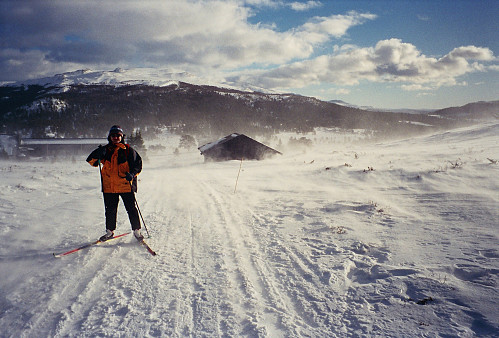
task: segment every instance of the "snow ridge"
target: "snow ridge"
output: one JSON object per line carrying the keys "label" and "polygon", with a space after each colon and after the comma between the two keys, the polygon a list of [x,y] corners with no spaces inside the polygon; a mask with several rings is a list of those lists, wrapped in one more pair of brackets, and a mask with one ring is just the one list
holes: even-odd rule
{"label": "snow ridge", "polygon": [[[55,87],[60,88],[56,91],[64,91],[68,90],[70,86],[81,85],[104,85],[117,86],[144,85],[162,87],[173,85],[178,85],[179,82],[183,82],[196,85],[206,85],[239,90],[243,90],[243,88],[237,87],[223,80],[212,79],[205,77],[199,77],[188,72],[182,71],[177,72],[167,69],[145,68],[135,68],[129,69],[117,68],[111,71],[95,71],[88,69],[79,70],[55,75],[54,76],[28,80],[6,84],[9,86],[21,86],[38,85],[46,87]],[[245,87],[244,90],[257,90],[264,91],[263,89],[254,87]]]}

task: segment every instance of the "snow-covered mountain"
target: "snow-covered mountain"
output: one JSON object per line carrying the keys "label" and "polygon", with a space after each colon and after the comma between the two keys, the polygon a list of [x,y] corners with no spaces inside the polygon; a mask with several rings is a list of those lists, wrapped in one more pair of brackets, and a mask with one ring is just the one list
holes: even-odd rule
{"label": "snow-covered mountain", "polygon": [[135,68],[129,69],[117,68],[111,71],[96,71],[88,69],[78,70],[54,75],[54,76],[9,83],[8,86],[22,86],[37,85],[47,87],[56,87],[55,91],[62,91],[69,90],[70,86],[87,85],[99,85],[122,86],[141,85],[159,87],[169,86],[183,82],[195,85],[204,85],[246,91],[254,91],[276,93],[273,91],[267,91],[262,88],[250,85],[242,86],[236,86],[223,80],[204,77],[200,77],[185,71],[178,72],[167,69],[145,68]]}
{"label": "snow-covered mountain", "polygon": [[172,72],[168,70],[161,70],[150,68],[145,68],[127,69],[117,68],[112,71],[95,71],[88,69],[80,70],[59,74],[49,77],[27,80],[9,84],[11,86],[21,86],[38,85],[48,87],[59,87],[67,90],[69,87],[79,85],[110,85],[114,86],[135,85],[146,85],[162,87],[177,83],[180,81],[195,84],[210,84],[207,79],[201,79],[187,72]]}
{"label": "snow-covered mountain", "polygon": [[[486,117],[495,116],[491,113],[470,116],[447,114],[443,115],[415,114],[381,111],[370,107],[358,108],[342,101],[326,102],[310,97],[291,94],[270,93],[252,88],[232,88],[230,84],[199,78],[189,73],[152,69],[134,69],[126,70],[118,68],[112,71],[80,70],[40,79],[25,81],[0,87],[0,132],[19,133],[47,137],[46,130],[59,137],[70,135],[101,137],[109,126],[118,122],[126,128],[144,130],[160,126],[183,126],[181,132],[196,133],[209,133],[219,136],[237,132],[249,135],[274,133],[278,131],[311,131],[318,127],[333,127],[353,129],[369,129],[382,135],[392,134],[405,135],[455,127],[472,123],[475,116]],[[497,107],[497,102],[491,105]]]}
{"label": "snow-covered mountain", "polygon": [[398,113],[417,114],[426,114],[434,111],[437,109],[421,109],[399,108],[381,108],[370,106],[361,106],[349,103],[342,100],[330,100],[328,102],[344,106],[370,111],[381,111]]}
{"label": "snow-covered mountain", "polygon": [[[84,85],[108,85],[117,87],[122,86],[141,85],[159,87],[169,86],[183,82],[195,85],[211,86],[249,92],[255,92],[273,94],[283,94],[278,92],[267,90],[263,88],[250,85],[237,86],[222,79],[214,79],[206,77],[200,77],[188,72],[182,71],[173,71],[169,69],[143,68],[133,68],[129,69],[119,68],[109,71],[98,71],[89,69],[85,69],[59,74],[53,76],[10,83],[3,85],[15,87],[35,85],[46,87],[56,87],[55,91],[66,91],[73,86]],[[329,100],[327,102],[346,107],[369,111],[376,111],[395,112],[413,114],[429,113],[437,110],[435,109],[383,108],[364,105],[358,105],[346,102],[342,100]],[[488,102],[477,102],[468,104],[462,107],[455,107],[442,109],[438,110],[443,112],[459,110],[462,114],[463,108],[471,107],[476,110],[477,104],[482,104],[480,108],[484,106]],[[490,104],[497,105],[499,101],[494,101]]]}
{"label": "snow-covered mountain", "polygon": [[491,116],[496,118],[494,119],[499,119],[499,100],[495,101],[486,102],[482,101],[468,104],[458,107],[451,107],[435,111],[434,114],[446,117],[461,118],[473,118],[478,119]]}
{"label": "snow-covered mountain", "polygon": [[355,108],[360,109],[370,110],[374,110],[375,108],[371,106],[361,106],[343,101],[344,100],[329,100],[328,102],[336,104],[343,106]]}

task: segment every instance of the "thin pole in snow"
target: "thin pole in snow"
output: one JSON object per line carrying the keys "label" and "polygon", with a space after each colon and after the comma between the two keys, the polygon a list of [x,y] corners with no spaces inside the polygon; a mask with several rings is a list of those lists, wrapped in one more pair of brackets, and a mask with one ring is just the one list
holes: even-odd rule
{"label": "thin pole in snow", "polygon": [[241,158],[240,166],[239,169],[238,174],[236,180],[234,192],[234,194],[236,193],[237,185],[238,181],[242,166],[243,160],[243,158]]}
{"label": "thin pole in snow", "polygon": [[132,181],[128,182],[130,183],[131,191],[133,195],[135,203],[136,206],[139,214],[142,221],[142,225],[143,225],[147,233],[148,237],[149,239],[150,237],[150,235],[148,229],[146,225],[140,209],[139,206],[139,205],[136,199],[136,198],[134,190],[133,192]]}
{"label": "thin pole in snow", "polygon": [[101,191],[104,192],[103,187],[103,181],[102,172],[101,163],[100,159],[98,159],[98,163],[100,176],[101,184]]}

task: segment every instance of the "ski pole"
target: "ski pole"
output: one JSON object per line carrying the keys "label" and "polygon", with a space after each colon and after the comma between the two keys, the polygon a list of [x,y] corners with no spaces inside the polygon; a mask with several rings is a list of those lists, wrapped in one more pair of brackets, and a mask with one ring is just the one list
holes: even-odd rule
{"label": "ski pole", "polygon": [[149,233],[148,229],[146,225],[143,217],[139,206],[135,196],[135,192],[133,190],[132,181],[130,181],[130,185],[132,193],[133,193],[135,204],[139,213],[140,216],[142,220],[142,224],[143,224],[146,231],[149,239],[151,237]]}
{"label": "ski pole", "polygon": [[102,174],[101,163],[100,159],[98,159],[98,163],[100,176],[101,184],[101,189],[102,193],[104,191],[103,188],[103,179]]}

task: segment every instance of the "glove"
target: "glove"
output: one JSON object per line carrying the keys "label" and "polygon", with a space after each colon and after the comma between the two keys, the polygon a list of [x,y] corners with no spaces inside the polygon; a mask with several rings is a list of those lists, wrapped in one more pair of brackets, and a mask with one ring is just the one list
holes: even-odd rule
{"label": "glove", "polygon": [[126,174],[126,180],[128,181],[132,181],[134,178],[136,176],[128,172]]}

